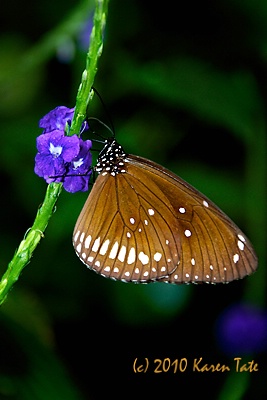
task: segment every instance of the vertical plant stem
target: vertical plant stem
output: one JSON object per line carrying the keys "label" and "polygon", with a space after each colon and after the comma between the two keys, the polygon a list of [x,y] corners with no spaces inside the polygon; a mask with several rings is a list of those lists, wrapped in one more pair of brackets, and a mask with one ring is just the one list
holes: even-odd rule
{"label": "vertical plant stem", "polygon": [[77,94],[75,111],[72,123],[70,128],[69,135],[78,134],[85,119],[87,107],[93,96],[93,91],[92,87],[97,70],[98,60],[102,53],[103,45],[103,39],[108,8],[108,0],[98,0],[96,10],[94,16],[94,22],[90,38],[90,43],[89,50],[87,54],[86,67],[82,75],[81,83]]}
{"label": "vertical plant stem", "polygon": [[34,251],[44,234],[44,232],[52,215],[56,202],[60,194],[62,188],[62,184],[52,183],[48,185],[45,198],[43,204],[38,210],[33,226],[28,231],[25,235],[8,266],[7,270],[3,276],[0,283],[0,305],[4,302],[9,291],[18,279],[21,272],[25,266],[29,263]]}
{"label": "vertical plant stem", "polygon": [[[26,233],[24,238],[21,242],[6,270],[0,282],[0,305],[4,302],[10,289],[19,278],[21,272],[25,266],[29,263],[34,251],[44,234],[44,232],[54,211],[56,203],[62,189],[62,183],[50,183],[47,188],[46,195],[41,207],[38,210],[33,226]],[[93,93],[91,88],[97,71],[97,64],[102,52],[103,42],[103,36],[106,20],[108,5],[108,0],[96,0],[96,5],[94,19],[94,23],[90,39],[90,43],[86,63],[86,68],[83,74],[80,86],[78,91],[74,116],[70,130],[70,135],[78,134],[86,116],[86,110],[91,99],[92,99]]]}

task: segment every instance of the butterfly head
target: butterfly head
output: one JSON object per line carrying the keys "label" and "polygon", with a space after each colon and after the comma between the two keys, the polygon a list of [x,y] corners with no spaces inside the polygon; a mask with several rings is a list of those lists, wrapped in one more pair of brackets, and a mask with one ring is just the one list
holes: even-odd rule
{"label": "butterfly head", "polygon": [[125,161],[126,163],[126,156],[127,156],[122,147],[114,138],[110,138],[105,141],[104,148],[100,151],[99,155],[95,169],[98,173],[103,175],[108,173],[113,176],[115,176],[120,173],[126,173]]}

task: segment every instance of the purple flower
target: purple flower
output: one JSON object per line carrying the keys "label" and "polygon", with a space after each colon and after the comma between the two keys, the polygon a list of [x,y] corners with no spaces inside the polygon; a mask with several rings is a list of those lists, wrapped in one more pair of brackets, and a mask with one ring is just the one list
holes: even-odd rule
{"label": "purple flower", "polygon": [[52,110],[42,118],[41,118],[39,122],[39,126],[40,128],[44,128],[44,133],[50,132],[54,130],[61,130],[64,132],[67,123],[70,126],[74,113],[74,108],[70,108],[63,106],[59,106]]}
{"label": "purple flower", "polygon": [[44,178],[47,183],[56,182],[60,182],[63,180],[66,169],[65,163],[71,162],[78,154],[80,150],[80,145],[78,135],[68,136],[64,136],[64,132],[60,130],[54,130],[54,131],[40,135],[37,139],[37,148],[38,152],[35,158],[35,166],[34,170],[37,175]]}
{"label": "purple flower", "polygon": [[[56,182],[62,182],[65,190],[73,193],[77,191],[84,191],[88,190],[88,186],[91,173],[91,167],[92,157],[90,151],[92,144],[90,140],[84,141],[76,135],[68,136],[65,133],[66,126],[70,126],[73,116],[75,110],[60,106],[51,111],[40,120],[40,127],[44,128],[44,132],[37,138],[37,148],[38,152],[35,158],[35,166],[34,170],[37,175],[44,178],[47,183]],[[88,128],[87,122],[84,122],[81,131]]]}
{"label": "purple flower", "polygon": [[[44,129],[43,133],[47,133],[52,131],[55,130],[60,130],[65,131],[66,127],[69,128],[71,124],[73,117],[75,108],[70,108],[63,106],[59,106],[52,110],[42,118],[40,119],[39,123],[39,127]],[[81,133],[89,129],[88,124],[85,120],[84,122],[81,129]]]}
{"label": "purple flower", "polygon": [[89,140],[84,141],[81,139],[79,139],[80,150],[77,156],[73,159],[68,167],[68,172],[64,179],[63,186],[66,191],[73,193],[79,191],[87,191],[90,178],[92,170],[91,167],[92,160],[92,156],[89,150],[92,146],[92,142]]}
{"label": "purple flower", "polygon": [[248,304],[239,304],[241,305],[236,305],[226,310],[220,317],[217,322],[217,328],[216,326],[218,341],[220,346],[226,353],[233,354],[248,354],[267,350],[267,313],[261,309]]}

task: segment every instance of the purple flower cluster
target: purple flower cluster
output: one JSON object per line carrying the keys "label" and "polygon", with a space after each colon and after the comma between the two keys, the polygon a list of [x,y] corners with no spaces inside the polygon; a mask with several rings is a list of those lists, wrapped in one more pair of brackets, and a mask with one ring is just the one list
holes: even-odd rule
{"label": "purple flower cluster", "polygon": [[[79,191],[87,191],[91,173],[92,156],[90,152],[92,142],[89,140],[84,141],[76,135],[68,136],[64,132],[68,132],[74,113],[74,108],[70,109],[64,106],[60,106],[51,111],[40,120],[39,126],[44,129],[43,133],[37,137],[37,148],[38,152],[35,158],[35,166],[34,170],[37,175],[44,178],[47,183],[56,182],[62,182],[65,190],[72,193]],[[88,129],[87,123],[83,123],[82,131]]]}

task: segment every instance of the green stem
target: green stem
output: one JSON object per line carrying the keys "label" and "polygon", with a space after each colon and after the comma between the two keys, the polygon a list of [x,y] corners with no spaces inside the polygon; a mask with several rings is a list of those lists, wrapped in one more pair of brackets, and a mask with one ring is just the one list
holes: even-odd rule
{"label": "green stem", "polygon": [[[29,263],[35,249],[40,241],[44,236],[44,232],[54,211],[56,203],[62,189],[62,183],[52,183],[48,185],[46,195],[42,205],[38,210],[33,226],[26,233],[24,238],[21,242],[0,282],[0,305],[4,302],[10,289],[19,278],[20,274],[25,266]],[[86,115],[86,110],[92,98],[93,93],[91,88],[97,71],[97,66],[98,60],[102,52],[103,41],[102,41],[108,6],[108,0],[96,0],[96,5],[94,19],[94,24],[90,39],[90,44],[86,64],[86,68],[82,76],[82,80],[78,92],[76,102],[75,113],[70,130],[71,135],[79,132]]]}
{"label": "green stem", "polygon": [[7,270],[3,276],[0,283],[0,306],[4,301],[9,291],[15,282],[17,281],[22,270],[29,262],[35,249],[40,241],[43,236],[44,238],[44,232],[51,217],[57,200],[60,194],[62,188],[62,184],[54,183],[48,184],[46,195],[42,206],[38,209],[36,217],[33,225],[26,234],[15,253],[13,258],[9,264]]}
{"label": "green stem", "polygon": [[102,53],[103,45],[103,39],[109,0],[98,0],[94,16],[94,22],[90,38],[90,45],[86,62],[86,68],[83,73],[80,86],[77,94],[75,111],[71,127],[70,128],[69,135],[71,135],[79,133],[84,120],[86,119],[86,111],[89,103],[93,96],[93,91],[92,87],[97,70],[97,66],[98,60]]}

